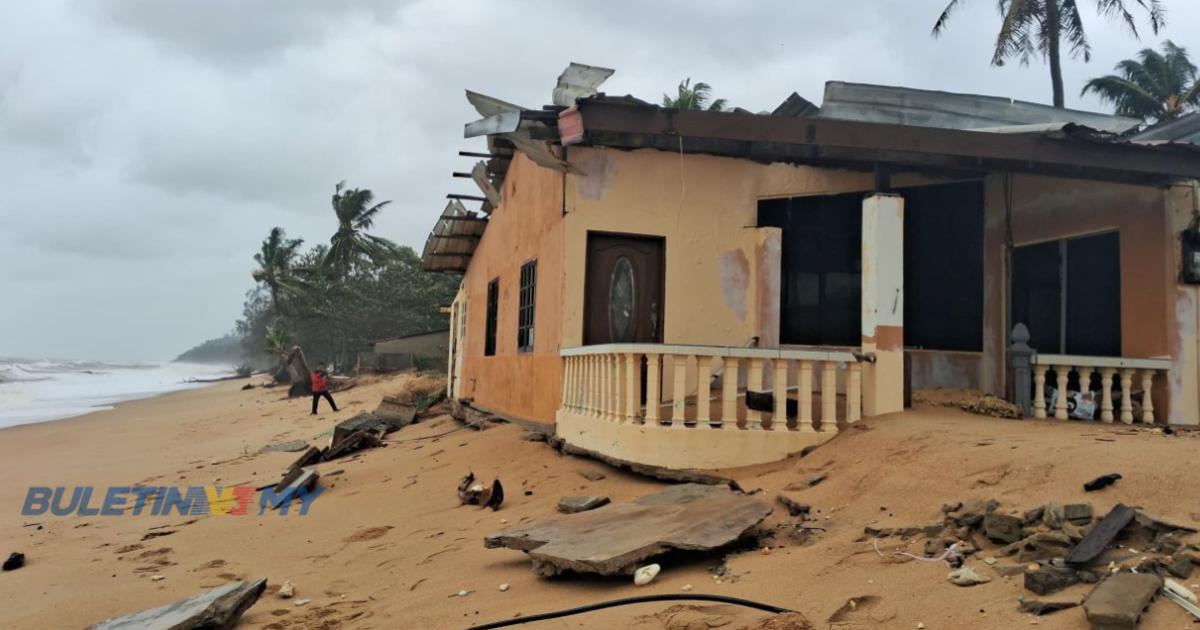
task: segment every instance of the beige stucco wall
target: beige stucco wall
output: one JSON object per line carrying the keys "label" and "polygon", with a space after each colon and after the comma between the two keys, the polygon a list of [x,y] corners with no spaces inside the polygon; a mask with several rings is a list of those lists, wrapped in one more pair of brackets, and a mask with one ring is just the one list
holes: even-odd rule
{"label": "beige stucco wall", "polygon": [[[560,401],[561,383],[559,351],[563,273],[562,173],[538,166],[520,153],[515,156],[501,190],[503,202],[492,212],[487,229],[479,243],[463,280],[459,304],[465,306],[467,322],[458,397],[472,399],[476,406],[511,417],[552,424]],[[534,348],[532,353],[517,353],[517,327],[521,265],[536,258],[537,264]],[[498,278],[500,290],[497,315],[496,354],[484,356],[488,283]]]}
{"label": "beige stucco wall", "polygon": [[[581,173],[567,177],[565,243],[566,247],[563,334],[563,347],[577,346],[582,342],[586,245],[588,231],[630,233],[665,237],[666,289],[663,329],[665,343],[744,346],[757,336],[762,347],[778,346],[780,230],[756,227],[758,200],[773,197],[833,194],[871,189],[872,174],[779,164],[767,165],[729,158],[648,150],[622,151],[602,148],[572,147],[568,159]],[[896,177],[897,186],[924,181],[912,177]]]}

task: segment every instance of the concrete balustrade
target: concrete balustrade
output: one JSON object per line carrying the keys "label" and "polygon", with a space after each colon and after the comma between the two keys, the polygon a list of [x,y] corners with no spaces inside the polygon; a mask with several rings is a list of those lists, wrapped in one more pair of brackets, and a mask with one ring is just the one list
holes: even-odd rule
{"label": "concrete balustrade", "polygon": [[[1148,424],[1155,422],[1152,394],[1156,377],[1165,378],[1172,366],[1170,359],[1141,359],[1043,354],[1033,356],[1033,411],[1036,418],[1052,417],[1058,420],[1067,420],[1069,416],[1068,400],[1064,393],[1068,391],[1071,374],[1076,376],[1079,391],[1089,391],[1094,377],[1098,377],[1100,385],[1097,419],[1110,424],[1118,417],[1122,423],[1130,424],[1135,421],[1134,406],[1135,398],[1140,404],[1140,413],[1136,419]],[[1046,397],[1047,375],[1052,372],[1055,376],[1054,385],[1059,394],[1055,398],[1052,410],[1048,408]],[[1114,408],[1115,400],[1114,390],[1119,387],[1120,402],[1119,409]]]}
{"label": "concrete balustrade", "polygon": [[[834,436],[839,429],[862,418],[863,372],[857,355],[848,352],[650,344],[608,344],[563,350],[563,399],[558,414],[559,432],[568,442],[641,463],[689,467],[709,467],[775,460]],[[771,396],[771,402],[753,410],[746,406],[746,390]],[[696,444],[693,448],[678,448],[688,441]]]}

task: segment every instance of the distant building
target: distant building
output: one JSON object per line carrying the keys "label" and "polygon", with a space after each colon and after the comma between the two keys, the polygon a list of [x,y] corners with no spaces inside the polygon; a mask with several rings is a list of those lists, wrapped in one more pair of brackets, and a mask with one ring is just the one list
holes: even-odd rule
{"label": "distant building", "polygon": [[[487,136],[488,152],[472,173],[482,192],[480,213],[452,199],[428,238],[423,258],[426,269],[464,274],[451,313],[449,396],[493,413],[550,424],[571,445],[628,461],[681,468],[718,468],[776,460],[828,439],[861,417],[902,412],[905,388],[967,387],[1002,396],[1025,390],[1033,395],[1032,416],[1066,418],[1074,405],[1066,391],[1094,397],[1095,417],[1102,421],[1200,423],[1200,291],[1186,279],[1200,280],[1200,245],[1187,249],[1199,215],[1200,146],[1132,140],[1125,134],[1137,121],[989,97],[833,83],[819,111],[796,95],[772,114],[675,110],[594,91],[612,71],[573,64],[560,78],[553,105],[530,109],[468,92],[483,119],[467,124],[467,136]],[[1010,333],[1019,322],[1029,329],[1035,354],[1029,380],[1016,383],[1008,368]]]}
{"label": "distant building", "polygon": [[373,341],[368,345],[369,349],[359,352],[359,370],[392,371],[414,367],[429,368],[446,366],[449,346],[449,330],[445,329],[401,337]]}

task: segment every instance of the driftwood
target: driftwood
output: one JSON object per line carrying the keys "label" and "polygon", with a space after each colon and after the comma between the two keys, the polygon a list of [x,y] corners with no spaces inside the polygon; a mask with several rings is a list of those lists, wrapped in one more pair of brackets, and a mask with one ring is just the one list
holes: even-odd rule
{"label": "driftwood", "polygon": [[252,583],[236,581],[189,598],[163,606],[104,621],[92,626],[87,630],[227,630],[235,627],[243,613],[257,601],[266,588],[266,580],[262,579]]}

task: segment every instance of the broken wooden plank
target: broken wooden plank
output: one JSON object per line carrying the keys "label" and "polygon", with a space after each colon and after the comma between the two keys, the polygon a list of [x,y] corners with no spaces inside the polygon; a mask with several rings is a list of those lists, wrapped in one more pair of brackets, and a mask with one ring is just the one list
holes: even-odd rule
{"label": "broken wooden plank", "polygon": [[1122,504],[1117,504],[1069,553],[1066,560],[1069,564],[1080,565],[1085,565],[1092,562],[1104,552],[1114,539],[1133,519],[1136,511]]}
{"label": "broken wooden plank", "polygon": [[367,436],[367,431],[362,429],[356,430],[339,441],[335,439],[323,456],[324,461],[329,461],[349,452],[359,449],[362,445]]}
{"label": "broken wooden plank", "polygon": [[235,581],[192,597],[159,607],[103,621],[92,626],[87,630],[227,630],[236,626],[243,613],[257,601],[266,588],[266,578],[253,582]]}
{"label": "broken wooden plank", "polygon": [[1175,531],[1181,531],[1195,534],[1198,530],[1196,528],[1170,521],[1164,518],[1150,514],[1139,509],[1135,511],[1135,518],[1139,525],[1143,526],[1156,532],[1167,533]]}
{"label": "broken wooden plank", "polygon": [[641,561],[673,549],[695,551],[715,549],[732,543],[765,519],[773,510],[768,503],[724,487],[695,484],[681,484],[628,503],[610,505],[600,509],[551,519],[525,527],[492,534],[485,538],[486,548],[504,547],[527,552],[533,562],[535,572],[545,577],[568,571],[606,575],[630,574]]}
{"label": "broken wooden plank", "polygon": [[293,499],[300,496],[301,491],[310,491],[316,484],[320,474],[314,468],[299,468],[290,470],[274,489],[275,495],[270,509],[276,509],[288,503]]}
{"label": "broken wooden plank", "polygon": [[316,447],[310,447],[288,467],[289,471],[302,468],[316,463],[321,460],[322,450]]}

